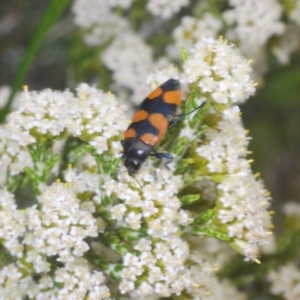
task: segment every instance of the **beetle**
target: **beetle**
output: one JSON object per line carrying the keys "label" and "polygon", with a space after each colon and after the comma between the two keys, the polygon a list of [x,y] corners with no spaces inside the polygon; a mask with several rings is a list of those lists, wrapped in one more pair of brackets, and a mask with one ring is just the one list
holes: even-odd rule
{"label": "beetle", "polygon": [[177,109],[181,104],[181,97],[180,82],[175,79],[170,79],[159,86],[148,95],[140,105],[124,135],[124,140],[120,141],[123,147],[123,153],[122,158],[130,176],[134,175],[149,156],[153,156],[160,160],[166,158],[170,160],[172,159],[172,155],[165,153],[158,153],[152,148],[160,142],[169,127],[175,124],[185,116],[193,112],[201,107],[203,103],[198,107],[185,115],[174,116]]}

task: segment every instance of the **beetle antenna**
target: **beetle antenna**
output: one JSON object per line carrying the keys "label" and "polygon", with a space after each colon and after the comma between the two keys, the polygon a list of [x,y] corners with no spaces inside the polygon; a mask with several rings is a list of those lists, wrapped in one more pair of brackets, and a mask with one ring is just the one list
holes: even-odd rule
{"label": "beetle antenna", "polygon": [[[135,176],[133,175],[130,176],[133,177],[138,184],[141,189],[142,187],[141,185]],[[129,172],[127,170],[119,171],[119,169],[116,173],[116,175],[119,174],[126,172]]]}
{"label": "beetle antenna", "polygon": [[132,175],[132,176],[136,181],[141,189],[142,189],[142,186],[141,185],[135,176]]}
{"label": "beetle antenna", "polygon": [[182,115],[185,117],[191,114],[201,108],[206,105],[207,101],[202,102],[198,107],[197,107],[191,111],[186,114]]}

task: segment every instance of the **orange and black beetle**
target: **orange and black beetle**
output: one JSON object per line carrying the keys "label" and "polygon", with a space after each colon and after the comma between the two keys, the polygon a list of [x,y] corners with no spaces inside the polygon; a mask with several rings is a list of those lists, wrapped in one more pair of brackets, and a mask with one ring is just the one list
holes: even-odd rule
{"label": "orange and black beetle", "polygon": [[[124,140],[121,141],[124,151],[122,157],[129,174],[131,176],[138,171],[148,156],[154,156],[159,159],[166,158],[170,160],[173,158],[169,153],[159,153],[154,151],[153,148],[164,136],[168,128],[183,118],[186,115],[174,116],[177,109],[181,104],[181,94],[179,81],[174,79],[170,79],[158,87],[148,95],[141,104],[133,118],[132,122],[124,133]],[[189,114],[201,107],[201,105],[194,110],[187,114]]]}

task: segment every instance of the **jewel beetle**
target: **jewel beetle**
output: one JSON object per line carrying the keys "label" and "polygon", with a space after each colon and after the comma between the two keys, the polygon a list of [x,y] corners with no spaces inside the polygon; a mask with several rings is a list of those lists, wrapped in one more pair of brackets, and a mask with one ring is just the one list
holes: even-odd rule
{"label": "jewel beetle", "polygon": [[167,153],[158,153],[152,148],[160,142],[169,127],[180,121],[183,117],[193,112],[201,107],[203,103],[198,107],[185,115],[175,116],[176,110],[181,104],[181,97],[180,82],[175,79],[169,79],[150,93],[143,101],[140,105],[124,135],[124,140],[120,141],[123,147],[123,153],[122,158],[130,176],[134,175],[149,156],[153,156],[160,160],[163,158],[172,159],[171,155]]}

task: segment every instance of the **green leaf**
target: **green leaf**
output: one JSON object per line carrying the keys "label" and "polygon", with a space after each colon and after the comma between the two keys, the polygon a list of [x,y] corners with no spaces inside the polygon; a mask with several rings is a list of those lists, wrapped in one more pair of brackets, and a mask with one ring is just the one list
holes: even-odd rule
{"label": "green leaf", "polygon": [[124,240],[129,241],[134,241],[144,237],[148,236],[145,230],[131,230],[133,229],[123,227],[118,229],[118,233]]}
{"label": "green leaf", "polygon": [[111,271],[110,273],[109,271],[109,276],[113,279],[118,282],[121,282],[122,278],[119,274],[113,271]]}
{"label": "green leaf", "polygon": [[60,154],[55,154],[57,155],[52,155],[45,163],[45,167],[42,173],[42,175],[40,179],[43,181],[46,181],[53,167],[58,160],[59,162],[60,156]]}
{"label": "green leaf", "polygon": [[185,111],[186,115],[188,113],[192,110],[196,108],[199,104],[197,103],[197,99],[201,98],[201,94],[200,93],[196,91],[195,93],[195,91],[190,93],[185,103]]}
{"label": "green leaf", "polygon": [[106,195],[103,197],[102,198],[102,203],[101,203],[103,207],[107,207],[111,205],[112,203],[112,202],[111,198]]}
{"label": "green leaf", "polygon": [[204,212],[201,216],[199,216],[196,218],[195,218],[193,223],[196,225],[201,225],[207,223],[207,221],[208,221],[213,218],[215,211],[215,209],[208,209],[208,210]]}
{"label": "green leaf", "polygon": [[217,229],[216,229],[209,227],[205,227],[207,228],[200,229],[194,228],[193,231],[196,234],[200,235],[204,235],[212,237],[225,241],[230,241],[231,239],[228,235],[228,234]]}
{"label": "green leaf", "polygon": [[118,245],[113,248],[116,252],[122,256],[123,256],[128,253],[132,252],[132,250],[128,245],[124,244],[119,244],[121,245]]}
{"label": "green leaf", "polygon": [[39,149],[34,146],[29,145],[28,144],[27,149],[31,157],[33,162],[36,163],[39,161],[39,155],[40,157]]}
{"label": "green leaf", "polygon": [[28,167],[25,167],[23,170],[26,175],[33,181],[35,181],[37,179],[37,175],[36,174],[33,170]]}
{"label": "green leaf", "polygon": [[8,173],[7,171],[7,183],[6,181],[7,190],[13,193],[23,184],[26,182],[26,178],[23,173],[17,175],[11,176],[9,171]]}
{"label": "green leaf", "polygon": [[188,167],[194,163],[194,159],[192,158],[181,158],[178,162],[176,166],[176,173],[178,173],[178,174],[186,172]]}
{"label": "green leaf", "polygon": [[186,137],[184,136],[183,136],[177,141],[176,146],[175,144],[172,150],[172,153],[176,156],[181,156],[183,153],[185,149],[185,147],[187,143],[188,142]]}
{"label": "green leaf", "polygon": [[1,268],[4,266],[9,265],[9,264],[14,262],[15,260],[15,258],[9,254],[9,253],[5,247],[1,245],[0,246],[0,264]]}
{"label": "green leaf", "polygon": [[196,201],[200,199],[200,194],[190,194],[192,195],[188,195],[180,197],[180,200],[183,205],[187,205],[191,204]]}
{"label": "green leaf", "polygon": [[97,261],[97,265],[103,270],[108,270],[109,268],[109,263],[102,259],[100,259]]}
{"label": "green leaf", "polygon": [[183,47],[180,49],[181,59],[183,63],[187,61],[189,58],[189,54],[186,48]]}

